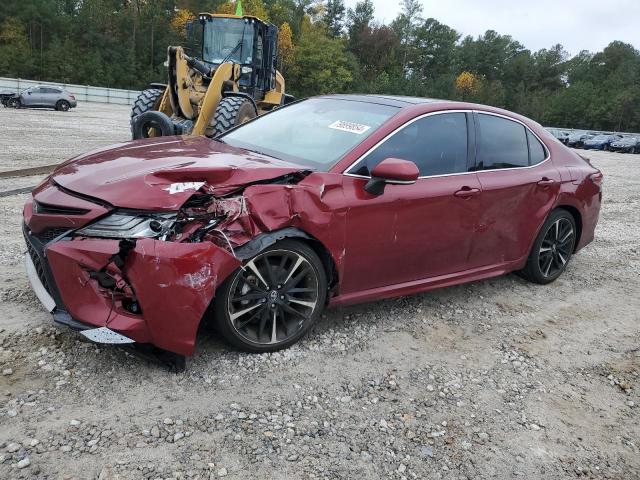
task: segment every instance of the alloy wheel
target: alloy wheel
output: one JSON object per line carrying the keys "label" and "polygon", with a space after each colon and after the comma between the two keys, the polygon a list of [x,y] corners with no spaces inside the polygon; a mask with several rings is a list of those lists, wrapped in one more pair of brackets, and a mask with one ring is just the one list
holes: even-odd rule
{"label": "alloy wheel", "polygon": [[551,278],[559,275],[564,269],[573,251],[575,239],[575,233],[572,223],[566,218],[561,218],[551,224],[544,237],[539,252],[539,259],[538,259],[540,270],[545,278]]}
{"label": "alloy wheel", "polygon": [[319,306],[319,284],[316,270],[307,258],[298,252],[287,250],[271,250],[257,256],[245,264],[232,283],[227,301],[227,312],[233,328],[243,337],[253,343],[264,345],[272,345],[284,342],[294,336],[312,316]]}

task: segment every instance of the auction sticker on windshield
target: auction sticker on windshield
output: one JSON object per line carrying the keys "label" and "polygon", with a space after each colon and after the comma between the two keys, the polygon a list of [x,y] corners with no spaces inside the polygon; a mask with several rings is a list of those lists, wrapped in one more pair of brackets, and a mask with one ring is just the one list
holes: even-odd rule
{"label": "auction sticker on windshield", "polygon": [[338,120],[328,126],[330,128],[335,129],[352,133],[359,134],[363,134],[372,127],[365,125],[353,122]]}

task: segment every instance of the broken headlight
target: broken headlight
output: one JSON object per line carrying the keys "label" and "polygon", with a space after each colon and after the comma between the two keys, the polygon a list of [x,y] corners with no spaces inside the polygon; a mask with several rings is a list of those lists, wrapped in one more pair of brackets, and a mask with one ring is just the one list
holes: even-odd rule
{"label": "broken headlight", "polygon": [[155,238],[164,237],[171,229],[176,219],[176,213],[137,212],[133,213],[127,212],[116,212],[77,231],[77,234],[90,237],[113,238]]}

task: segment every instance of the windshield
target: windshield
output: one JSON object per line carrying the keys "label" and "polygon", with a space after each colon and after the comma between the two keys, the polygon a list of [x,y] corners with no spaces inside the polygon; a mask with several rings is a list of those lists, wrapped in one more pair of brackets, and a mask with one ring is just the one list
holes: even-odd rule
{"label": "windshield", "polygon": [[209,17],[204,24],[203,35],[203,59],[207,62],[216,64],[220,64],[225,60],[243,64],[248,64],[252,62],[253,26],[242,18]]}
{"label": "windshield", "polygon": [[290,105],[259,118],[224,135],[220,140],[233,146],[265,154],[321,171],[328,171],[340,158],[370,135],[388,119],[400,110],[396,107],[355,101],[327,98],[313,98]]}

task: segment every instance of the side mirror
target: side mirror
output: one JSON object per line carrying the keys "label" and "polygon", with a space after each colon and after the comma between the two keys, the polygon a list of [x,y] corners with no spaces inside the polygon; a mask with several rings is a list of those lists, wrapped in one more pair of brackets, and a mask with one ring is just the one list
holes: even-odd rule
{"label": "side mirror", "polygon": [[410,161],[394,158],[387,158],[374,167],[371,173],[371,178],[364,187],[365,191],[373,195],[380,195],[384,192],[385,184],[411,184],[415,183],[419,176],[419,170],[415,163]]}

